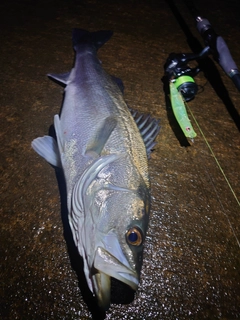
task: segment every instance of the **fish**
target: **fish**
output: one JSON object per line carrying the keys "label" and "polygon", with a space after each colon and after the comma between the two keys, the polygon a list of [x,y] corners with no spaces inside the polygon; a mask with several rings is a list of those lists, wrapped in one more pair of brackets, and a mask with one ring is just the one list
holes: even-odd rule
{"label": "fish", "polygon": [[48,135],[34,139],[31,144],[35,151],[54,167],[62,168],[66,182],[68,218],[74,241],[79,253],[83,259],[84,265],[83,269],[88,286],[92,293],[97,299],[99,307],[107,311],[111,303],[111,281],[115,279],[135,292],[138,288],[143,258],[143,249],[149,220],[150,202],[150,185],[148,169],[148,159],[153,148],[160,128],[158,120],[130,109],[123,98],[124,87],[122,81],[106,72],[97,56],[97,50],[112,37],[112,31],[104,30],[92,32],[77,28],[72,31],[73,46],[75,53],[75,60],[74,65],[70,72],[61,74],[51,74],[47,76],[65,87],[61,113],[54,116],[54,127],[56,134],[56,139]]}

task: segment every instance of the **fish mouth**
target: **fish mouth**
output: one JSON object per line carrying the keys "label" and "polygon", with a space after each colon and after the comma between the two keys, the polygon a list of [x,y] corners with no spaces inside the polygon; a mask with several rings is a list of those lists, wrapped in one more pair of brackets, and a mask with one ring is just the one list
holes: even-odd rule
{"label": "fish mouth", "polygon": [[[94,265],[95,272],[93,278],[94,290],[97,297],[98,303],[101,308],[105,310],[109,310],[110,302],[119,303],[128,303],[132,301],[134,296],[134,293],[137,289],[139,282],[139,278],[136,271],[131,268],[128,263],[126,259],[122,262],[114,255],[102,247],[98,247],[95,254]],[[125,300],[121,296],[119,300],[119,295],[127,293]],[[116,297],[116,291],[118,291],[118,297]]]}

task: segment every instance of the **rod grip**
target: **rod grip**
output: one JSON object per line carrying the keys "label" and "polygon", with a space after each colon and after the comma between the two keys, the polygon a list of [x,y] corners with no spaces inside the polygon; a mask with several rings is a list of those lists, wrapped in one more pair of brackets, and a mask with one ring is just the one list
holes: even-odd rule
{"label": "rod grip", "polygon": [[228,76],[230,77],[239,91],[240,91],[240,73],[235,62],[232,57],[227,45],[223,38],[219,35],[216,40],[216,47],[219,57],[219,63]]}
{"label": "rod grip", "polygon": [[200,18],[200,19],[197,23],[197,28],[199,32],[202,36],[205,42],[210,48],[212,52],[214,57],[223,69],[228,76],[230,77],[237,88],[240,92],[240,73],[235,62],[232,57],[228,47],[226,43],[222,37],[216,34],[208,20],[204,18],[204,19]]}

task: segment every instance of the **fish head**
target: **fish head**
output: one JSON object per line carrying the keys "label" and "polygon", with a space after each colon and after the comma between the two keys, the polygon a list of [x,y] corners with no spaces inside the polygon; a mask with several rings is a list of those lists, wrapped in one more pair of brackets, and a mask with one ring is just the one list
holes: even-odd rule
{"label": "fish head", "polygon": [[74,189],[72,200],[72,208],[69,220],[75,243],[84,261],[84,271],[87,282],[90,289],[96,296],[100,307],[106,310],[108,309],[111,301],[111,279],[117,280],[119,284],[123,284],[135,292],[139,284],[140,272],[142,264],[143,246],[147,230],[149,215],[150,197],[148,188],[141,177],[137,181],[134,188],[128,188],[125,186],[119,186],[112,182],[108,174],[101,174],[101,168],[105,168],[109,174],[107,162],[108,164],[116,160],[117,156],[106,156],[98,159],[86,170],[77,184]]}
{"label": "fish head", "polygon": [[117,190],[111,187],[108,189],[102,189],[95,195],[95,199],[92,210],[98,218],[94,234],[92,236],[94,245],[92,254],[94,258],[91,262],[89,275],[92,281],[94,293],[96,294],[99,304],[103,309],[107,309],[114,294],[114,300],[118,301],[117,293],[113,289],[112,283],[115,279],[125,290],[120,292],[128,291],[135,292],[139,283],[141,267],[142,267],[143,247],[147,229],[149,213],[149,199],[148,195],[143,199],[140,193],[129,190]]}

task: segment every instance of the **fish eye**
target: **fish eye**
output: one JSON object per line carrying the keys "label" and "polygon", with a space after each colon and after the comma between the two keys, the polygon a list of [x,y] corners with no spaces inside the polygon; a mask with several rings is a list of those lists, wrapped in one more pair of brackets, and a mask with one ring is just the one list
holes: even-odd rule
{"label": "fish eye", "polygon": [[141,245],[143,241],[143,237],[142,232],[138,227],[132,227],[127,231],[126,236],[127,242],[131,245],[135,246],[139,246]]}

